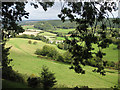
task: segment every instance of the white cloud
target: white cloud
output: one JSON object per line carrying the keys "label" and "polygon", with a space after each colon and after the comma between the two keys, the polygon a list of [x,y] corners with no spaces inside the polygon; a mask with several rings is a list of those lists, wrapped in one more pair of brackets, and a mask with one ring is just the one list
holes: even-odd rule
{"label": "white cloud", "polygon": [[[47,11],[44,11],[42,7],[39,5],[39,8],[35,9],[34,7],[30,5],[30,3],[27,4],[25,8],[26,11],[30,13],[29,16],[29,20],[34,20],[47,19],[59,19],[58,16],[59,12],[60,14],[61,8],[61,3],[59,2],[55,2],[55,3],[50,9],[49,7]],[[115,17],[119,16],[118,15],[118,11],[116,12],[112,12]],[[109,13],[109,15],[112,19],[112,14]],[[22,19],[27,20],[25,18]],[[97,7],[99,8],[98,5]],[[117,4],[118,6],[118,3]]]}
{"label": "white cloud", "polygon": [[[53,5],[50,9],[49,7],[47,11],[44,11],[42,7],[39,5],[39,8],[36,9],[28,3],[25,8],[26,11],[30,13],[29,16],[29,20],[40,19],[59,19],[57,15],[60,13],[60,7],[61,9],[60,4],[59,2],[56,2],[55,5]],[[24,20],[26,19],[24,18],[23,18]]]}

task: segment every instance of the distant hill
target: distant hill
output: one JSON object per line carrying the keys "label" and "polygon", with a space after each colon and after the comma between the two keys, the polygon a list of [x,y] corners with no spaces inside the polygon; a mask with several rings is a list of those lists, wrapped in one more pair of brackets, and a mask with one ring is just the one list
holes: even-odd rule
{"label": "distant hill", "polygon": [[[34,27],[38,29],[44,30],[48,31],[46,30],[55,30],[57,28],[68,29],[72,28],[76,28],[77,26],[78,25],[74,22],[70,22],[69,20],[66,20],[64,23],[60,20],[25,20],[21,22],[18,23],[21,25],[34,25]],[[116,28],[120,27],[120,25],[114,25],[112,22],[112,20],[115,20],[113,18],[109,18],[109,20],[105,19],[104,20],[108,28],[109,26],[110,28],[110,22],[112,27],[113,26]],[[97,23],[100,27],[101,23],[101,22],[97,22]]]}

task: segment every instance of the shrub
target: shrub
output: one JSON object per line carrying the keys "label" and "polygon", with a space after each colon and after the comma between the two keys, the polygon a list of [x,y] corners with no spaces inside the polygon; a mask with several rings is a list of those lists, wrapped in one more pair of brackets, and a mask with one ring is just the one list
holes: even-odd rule
{"label": "shrub", "polygon": [[66,50],[70,48],[71,46],[69,44],[65,43],[61,43],[57,45],[58,48]]}
{"label": "shrub", "polygon": [[58,59],[57,58],[58,51],[53,47],[48,45],[44,45],[46,46],[43,46],[42,53],[42,55],[50,57],[54,59]]}
{"label": "shrub", "polygon": [[35,54],[40,55],[44,54],[43,53],[41,49],[36,49]]}
{"label": "shrub", "polygon": [[42,51],[41,49],[37,49],[35,52],[35,54],[40,55],[47,56],[52,58],[56,60],[57,60],[58,52],[54,47],[48,45],[44,45],[46,46],[43,46]]}
{"label": "shrub", "polygon": [[41,83],[43,84],[43,88],[46,90],[50,89],[49,88],[54,86],[56,82],[57,82],[55,77],[54,74],[55,73],[50,72],[46,66],[44,66],[42,67],[41,76]]}
{"label": "shrub", "polygon": [[29,39],[34,39],[35,37],[35,36],[31,34],[29,37],[31,38]]}
{"label": "shrub", "polygon": [[27,42],[30,44],[33,42],[30,40]]}
{"label": "shrub", "polygon": [[11,69],[13,68],[9,67],[7,68],[3,68],[2,71],[2,78],[9,80],[18,82],[25,83],[25,81],[23,75]]}
{"label": "shrub", "polygon": [[112,61],[108,61],[107,64],[107,66],[111,67],[115,67],[115,63]]}
{"label": "shrub", "polygon": [[52,59],[57,59],[57,57],[58,51],[53,47],[49,47],[49,51],[47,55],[49,57],[54,58]]}
{"label": "shrub", "polygon": [[63,60],[67,63],[71,63],[72,58],[72,54],[68,51],[67,50],[64,54],[64,59],[66,60]]}
{"label": "shrub", "polygon": [[59,54],[57,58],[57,62],[58,61],[64,62],[64,60],[63,56]]}
{"label": "shrub", "polygon": [[35,41],[32,43],[35,45],[38,43]]}
{"label": "shrub", "polygon": [[33,88],[38,87],[38,86],[40,83],[40,78],[38,77],[30,77],[27,79],[28,85],[29,86]]}

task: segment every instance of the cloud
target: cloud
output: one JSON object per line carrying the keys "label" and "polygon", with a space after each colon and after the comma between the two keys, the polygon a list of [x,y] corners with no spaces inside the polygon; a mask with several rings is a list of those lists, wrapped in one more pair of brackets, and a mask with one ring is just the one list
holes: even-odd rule
{"label": "cloud", "polygon": [[[50,9],[49,7],[47,11],[44,11],[42,7],[42,6],[39,5],[39,8],[35,9],[34,7],[29,4],[31,3],[29,3],[25,6],[25,10],[30,13],[29,16],[29,20],[38,20],[43,19],[41,20],[46,19],[59,19],[58,16],[59,12],[60,14],[61,8],[61,3],[59,2],[55,2],[55,3]],[[118,16],[118,11],[116,12],[112,12],[115,18],[116,17]],[[112,14],[108,13],[111,19],[113,17]],[[23,20],[26,20],[24,17]],[[98,5],[97,8],[99,8]],[[117,4],[118,6],[118,3]],[[120,14],[120,11],[119,12]]]}
{"label": "cloud", "polygon": [[[61,7],[59,2],[55,2],[55,3],[50,9],[49,7],[47,11],[44,11],[42,7],[39,5],[39,8],[35,9],[34,7],[29,4],[31,3],[29,3],[25,6],[25,10],[30,13],[29,16],[29,20],[33,20],[37,19],[41,20],[39,19],[59,19],[58,16],[59,12],[60,14]],[[27,20],[25,18],[22,19]]]}

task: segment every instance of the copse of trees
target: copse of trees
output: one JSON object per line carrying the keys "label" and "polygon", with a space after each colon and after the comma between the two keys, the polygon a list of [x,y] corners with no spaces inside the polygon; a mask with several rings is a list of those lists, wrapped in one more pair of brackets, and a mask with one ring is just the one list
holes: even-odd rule
{"label": "copse of trees", "polygon": [[35,28],[46,31],[52,30],[56,30],[56,28],[67,29],[75,28],[77,26],[75,22],[70,22],[68,21],[64,23],[62,21],[58,20],[53,20],[55,21],[49,20],[51,21],[40,21],[34,24],[34,28]]}
{"label": "copse of trees", "polygon": [[57,60],[57,58],[59,54],[57,50],[53,47],[48,45],[44,45],[46,46],[43,46],[42,51],[41,49],[37,49],[35,52],[35,54],[40,55],[51,57],[53,59]]}
{"label": "copse of trees", "polygon": [[34,28],[35,28],[46,31],[49,30],[54,30],[54,27],[50,24],[47,22],[37,22],[39,23],[35,23]]}
{"label": "copse of trees", "polygon": [[58,52],[54,47],[47,45],[45,45],[45,47],[44,45],[42,49],[36,49],[35,53],[36,55],[40,55],[50,57],[50,58],[60,62],[66,63],[70,64],[72,60],[72,54],[68,51],[66,51],[63,55]]}

